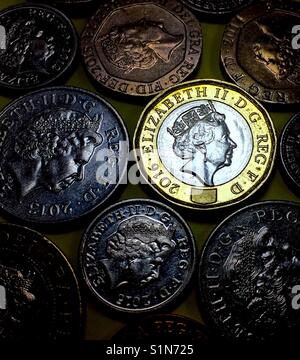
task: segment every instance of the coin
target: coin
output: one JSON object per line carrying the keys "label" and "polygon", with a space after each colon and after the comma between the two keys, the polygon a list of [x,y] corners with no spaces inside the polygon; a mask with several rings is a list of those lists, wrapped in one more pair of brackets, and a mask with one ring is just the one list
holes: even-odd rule
{"label": "coin", "polygon": [[127,343],[134,342],[144,342],[161,344],[162,343],[172,342],[173,344],[182,343],[195,343],[199,344],[208,342],[208,336],[206,328],[201,323],[189,318],[172,314],[160,314],[148,316],[137,321],[133,324],[129,324],[119,331],[112,339],[115,342],[123,342]]}
{"label": "coin", "polygon": [[293,308],[294,286],[299,286],[300,262],[300,244],[298,235],[300,222],[300,208],[298,204],[280,201],[267,201],[248,206],[231,215],[220,224],[212,233],[206,243],[200,262],[199,289],[203,308],[206,312],[209,320],[219,331],[222,336],[232,340],[249,341],[267,341],[277,337],[290,339],[294,336],[298,337],[300,324],[300,313]]}
{"label": "coin", "polygon": [[236,203],[252,195],[267,179],[271,172],[274,160],[276,145],[276,135],[269,115],[259,103],[253,98],[236,86],[216,80],[197,80],[178,85],[160,94],[146,107],[140,118],[134,137],[135,151],[138,164],[143,176],[156,191],[166,199],[174,203],[193,209],[216,209]]}
{"label": "coin", "polygon": [[283,130],[281,135],[280,146],[280,154],[281,162],[288,184],[291,184],[294,189],[299,192],[300,188],[300,133],[300,129],[299,122],[300,114],[298,113],[292,117]]}
{"label": "coin", "polygon": [[37,341],[42,340],[52,341],[65,339],[80,338],[81,306],[78,284],[71,267],[64,256],[52,242],[40,234],[27,228],[15,225],[1,224],[0,229],[0,340],[20,341],[31,340]]}
{"label": "coin", "polygon": [[126,0],[117,0],[112,2],[103,4],[88,23],[81,37],[81,50],[83,58],[89,73],[96,82],[114,91],[128,95],[143,96],[150,96],[181,81],[191,74],[198,64],[202,48],[202,33],[200,24],[192,14],[176,0],[138,0],[134,1]]}
{"label": "coin", "polygon": [[266,4],[260,4],[243,10],[233,18],[226,28],[223,36],[221,52],[221,59],[224,69],[232,80],[257,99],[264,102],[272,104],[286,104],[299,103],[300,99],[300,50],[298,44],[297,28],[300,23],[300,12],[295,9],[288,3],[289,7],[285,8],[274,3],[270,9]]}
{"label": "coin", "polygon": [[0,55],[0,87],[6,90],[17,91],[26,91],[48,85],[58,80],[67,75],[73,65],[77,51],[78,45],[76,31],[72,23],[64,14],[53,8],[43,5],[24,4],[19,6],[10,7],[4,10],[0,14],[0,24],[1,34]]}
{"label": "coin", "polygon": [[57,223],[76,219],[90,212],[110,197],[119,184],[127,166],[128,140],[127,131],[118,113],[104,100],[97,95],[82,89],[69,87],[55,87],[37,91],[18,99],[7,106],[0,114],[0,130],[1,136],[0,147],[2,155],[0,161],[0,207],[7,212],[25,221],[40,223]]}
{"label": "coin", "polygon": [[184,220],[170,208],[158,202],[144,199],[133,199],[115,204],[100,214],[89,227],[84,234],[80,248],[80,266],[83,277],[88,287],[94,296],[111,309],[126,313],[142,313],[157,310],[175,300],[188,284],[194,269],[195,257],[195,244],[192,233]]}
{"label": "coin", "polygon": [[200,14],[207,15],[226,15],[231,14],[238,11],[244,7],[248,6],[254,2],[254,0],[235,0],[231,1],[217,0],[209,1],[211,0],[181,0],[183,4]]}

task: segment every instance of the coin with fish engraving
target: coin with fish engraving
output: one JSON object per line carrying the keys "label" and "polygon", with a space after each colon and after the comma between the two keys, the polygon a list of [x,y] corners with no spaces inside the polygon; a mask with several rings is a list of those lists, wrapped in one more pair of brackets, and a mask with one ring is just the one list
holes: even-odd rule
{"label": "coin with fish engraving", "polygon": [[299,30],[300,19],[299,4],[293,5],[289,2],[280,4],[275,1],[269,7],[267,3],[261,3],[243,10],[233,18],[226,28],[223,36],[221,52],[221,61],[226,72],[233,81],[257,99],[270,104],[294,104],[300,102],[300,61]]}
{"label": "coin with fish engraving", "polygon": [[14,341],[33,341],[46,340],[50,341],[77,338],[81,336],[81,303],[78,285],[73,270],[64,256],[53,243],[42,235],[25,227],[8,224],[0,224],[0,339]]}
{"label": "coin with fish engraving", "polygon": [[141,115],[134,137],[135,151],[138,165],[144,178],[154,190],[166,199],[179,205],[193,209],[217,209],[240,202],[255,193],[266,181],[271,173],[275,156],[276,144],[276,136],[272,121],[264,108],[252,97],[235,85],[215,80],[195,80],[178,85],[166,90],[149,103]]}
{"label": "coin with fish engraving", "polygon": [[32,90],[36,88],[46,86],[66,76],[71,69],[77,53],[78,43],[76,31],[71,21],[62,13],[54,8],[38,4],[24,4],[18,6],[10,7],[4,10],[0,14],[0,25],[5,36],[1,36],[0,57],[0,88],[13,91],[25,91]]}
{"label": "coin with fish engraving", "polygon": [[289,185],[299,194],[300,190],[300,121],[300,113],[294,115],[286,125],[282,132],[280,142],[280,154],[281,162],[285,177]]}
{"label": "coin with fish engraving", "polygon": [[208,333],[206,327],[200,323],[192,319],[182,316],[171,314],[160,314],[156,315],[151,315],[134,322],[133,324],[129,324],[119,331],[112,339],[115,342],[125,343],[136,342],[152,342],[158,344],[172,342],[173,344],[182,343],[191,343],[204,344],[208,342]]}
{"label": "coin with fish engraving", "polygon": [[174,301],[182,292],[187,285],[193,273],[196,254],[194,238],[186,222],[173,210],[165,205],[155,201],[143,199],[133,199],[115,204],[100,214],[89,227],[83,235],[79,256],[81,271],[87,286],[95,297],[111,309],[126,313],[137,314],[157,310]]}
{"label": "coin with fish engraving", "polygon": [[300,204],[282,201],[267,201],[247,206],[231,215],[220,224],[213,232],[207,241],[201,257],[199,283],[199,292],[203,309],[207,317],[207,322],[216,328],[221,336],[230,341],[241,341],[268,342],[277,339],[290,341],[299,340],[300,316],[297,304],[297,292],[299,287],[300,269],[300,241],[298,236],[300,229]]}
{"label": "coin with fish engraving", "polygon": [[181,0],[182,3],[188,7],[193,11],[202,15],[229,15],[240,10],[245,7],[248,6],[254,2],[254,0],[230,0],[232,1],[224,0]]}
{"label": "coin with fish engraving", "polygon": [[22,97],[8,105],[0,114],[0,132],[1,136],[0,145],[1,152],[0,167],[0,205],[3,210],[25,221],[40,223],[57,223],[72,220],[88,213],[104,202],[116,189],[127,167],[128,141],[127,131],[121,118],[111,105],[97,95],[82,89],[70,87],[55,87],[37,91]]}
{"label": "coin with fish engraving", "polygon": [[81,52],[88,71],[92,78],[98,83],[114,91],[128,95],[141,96],[150,96],[181,81],[191,74],[196,67],[200,59],[202,48],[202,31],[198,20],[182,4],[175,0],[118,0],[110,2],[105,2],[91,19],[82,34],[81,41]]}

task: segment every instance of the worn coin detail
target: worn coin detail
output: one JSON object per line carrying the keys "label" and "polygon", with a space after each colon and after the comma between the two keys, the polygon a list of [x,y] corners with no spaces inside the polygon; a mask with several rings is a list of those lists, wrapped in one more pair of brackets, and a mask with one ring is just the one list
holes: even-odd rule
{"label": "worn coin detail", "polygon": [[197,80],[175,86],[156,97],[146,108],[142,114],[135,133],[134,142],[139,166],[143,175],[157,192],[170,201],[183,206],[195,209],[213,209],[236,203],[250,196],[266,181],[271,172],[274,160],[276,145],[276,135],[270,117],[261,105],[246,93],[234,85],[214,80]]}
{"label": "worn coin detail", "polygon": [[294,310],[292,306],[293,295],[292,291],[293,287],[299,284],[300,266],[300,244],[298,235],[299,231],[300,209],[299,205],[293,203],[277,201],[267,201],[248,206],[231,215],[220,224],[213,232],[207,241],[201,257],[199,281],[202,306],[206,313],[209,321],[219,332],[224,337],[232,340],[249,341],[266,341],[276,337],[291,339],[298,338],[300,323],[300,313]]}
{"label": "worn coin detail", "polygon": [[211,15],[224,15],[231,14],[238,11],[244,7],[248,6],[253,3],[254,0],[212,0],[214,1],[208,0],[181,0],[183,4],[200,14]]}
{"label": "worn coin detail", "polygon": [[0,229],[0,340],[21,341],[29,340],[33,341],[46,340],[50,341],[76,338],[80,337],[81,317],[81,307],[80,296],[77,281],[71,268],[66,259],[56,246],[46,238],[38,233],[29,229],[15,225],[1,224]]}
{"label": "worn coin detail", "polygon": [[138,0],[134,1],[126,0],[116,0],[102,5],[86,26],[81,38],[81,50],[88,72],[98,83],[112,90],[129,95],[142,96],[149,96],[180,82],[192,73],[199,61],[202,48],[202,33],[200,24],[194,16],[181,4],[175,0]]}
{"label": "worn coin detail", "polygon": [[188,226],[182,218],[169,207],[154,201],[133,199],[119,203],[110,207],[99,215],[86,231],[83,237],[80,249],[80,267],[85,281],[88,287],[97,299],[114,310],[130,313],[142,313],[157,310],[175,300],[187,285],[193,272],[196,253],[194,239]]}
{"label": "worn coin detail", "polygon": [[226,28],[223,37],[221,53],[221,58],[223,66],[227,73],[233,81],[259,100],[267,103],[282,104],[298,103],[300,99],[300,49],[293,46],[293,40],[295,35],[291,29],[300,24],[300,13],[291,7],[286,9],[278,6],[274,2],[274,6],[270,8],[265,4],[260,4],[241,11],[240,13],[233,18]]}
{"label": "worn coin detail", "polygon": [[104,202],[114,192],[127,168],[128,138],[126,129],[118,113],[105,101],[97,95],[79,88],[65,87],[55,87],[46,89],[29,94],[9,104],[0,114],[0,130],[1,136],[0,147],[2,155],[0,161],[0,205],[5,211],[26,221],[41,223],[57,223],[75,219],[86,214]]}
{"label": "worn coin detail", "polygon": [[65,15],[54,8],[43,5],[27,4],[11,7],[4,10],[0,13],[0,25],[5,29],[6,43],[0,50],[0,87],[11,90],[29,90],[48,85],[56,81],[67,73],[70,69],[74,62],[78,46],[76,30],[71,22]]}

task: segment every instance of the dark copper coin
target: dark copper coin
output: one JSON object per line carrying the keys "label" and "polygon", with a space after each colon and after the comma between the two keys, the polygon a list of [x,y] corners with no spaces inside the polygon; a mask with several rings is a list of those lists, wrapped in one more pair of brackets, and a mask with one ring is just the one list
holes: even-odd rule
{"label": "dark copper coin", "polygon": [[254,2],[254,0],[211,0],[181,0],[184,4],[196,12],[200,14],[211,15],[224,15],[231,14],[238,11],[244,7],[248,6]]}
{"label": "dark copper coin", "polygon": [[87,24],[81,39],[81,51],[88,71],[96,82],[114,91],[130,95],[141,96],[149,96],[184,80],[196,67],[200,59],[202,47],[202,33],[200,24],[194,16],[181,4],[175,0],[118,0],[111,2],[105,2]]}
{"label": "dark copper coin", "polygon": [[298,29],[300,22],[300,12],[295,10],[300,8],[293,7],[288,2],[286,6],[274,3],[271,7],[266,3],[253,6],[243,10],[233,18],[226,28],[224,33],[221,52],[221,58],[223,66],[231,79],[259,100],[267,103],[282,104],[300,103],[300,51]]}
{"label": "dark copper coin", "polygon": [[165,343],[172,342],[173,344],[182,343],[206,343],[208,340],[208,335],[205,326],[195,320],[182,316],[171,314],[159,314],[146,317],[126,326],[117,333],[112,339],[114,342],[140,342]]}
{"label": "dark copper coin", "polygon": [[0,340],[23,341],[49,341],[76,338],[80,337],[81,317],[81,304],[79,290],[76,278],[67,260],[54,244],[42,235],[27,228],[14,225],[0,224]]}
{"label": "dark copper coin", "polygon": [[300,194],[300,112],[299,114],[294,115],[286,125],[282,132],[280,143],[280,157],[284,172],[287,178],[288,183]]}
{"label": "dark copper coin", "polygon": [[1,45],[0,50],[0,87],[6,89],[13,91],[20,91],[29,90],[48,85],[67,75],[74,62],[77,51],[78,44],[76,31],[71,21],[62,13],[54,8],[45,5],[25,4],[19,6],[11,7],[4,10],[0,13],[1,39],[5,39]]}

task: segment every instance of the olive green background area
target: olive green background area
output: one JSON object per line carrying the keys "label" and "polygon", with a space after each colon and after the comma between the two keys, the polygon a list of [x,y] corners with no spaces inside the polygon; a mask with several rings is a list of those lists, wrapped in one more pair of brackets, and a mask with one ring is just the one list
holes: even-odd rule
{"label": "olive green background area", "polygon": [[[199,254],[212,229],[228,214],[234,210],[257,201],[271,199],[299,200],[287,186],[278,170],[278,161],[276,161],[273,175],[268,183],[256,194],[246,201],[233,208],[219,212],[190,212],[184,209],[177,209],[190,225],[195,237]],[[106,309],[94,300],[88,292],[83,291],[82,295],[84,303],[84,318],[85,338],[90,340],[101,339],[105,340],[110,338],[126,323],[120,316],[108,314]],[[220,24],[205,23],[202,18],[203,40],[203,53],[198,71],[190,79],[201,78],[228,80],[223,75],[220,68],[220,47],[224,26]],[[139,99],[125,100],[120,98],[117,93],[114,97],[107,96],[107,92],[104,88],[101,92],[96,91],[88,79],[82,65],[79,60],[76,68],[67,84],[94,91],[104,97],[119,111],[127,126],[131,140],[139,117],[143,109],[143,105]],[[76,231],[62,230],[57,231],[55,225],[52,226],[53,232],[46,232],[47,236],[62,250],[76,270],[77,266],[77,253],[83,231],[93,219],[89,218],[80,222],[79,227]],[[178,306],[170,310],[174,313],[187,316],[201,321],[201,315],[197,305],[196,296],[196,283],[194,279],[192,288],[185,295]],[[159,201],[165,201],[145,185],[141,186],[128,184],[121,193],[120,200],[139,197],[144,198],[150,197]],[[270,113],[276,128],[278,136],[282,129],[292,114],[291,112],[271,112]],[[8,6],[23,3],[25,1],[2,0],[0,4],[1,10]],[[80,35],[87,19],[73,19],[75,25]],[[11,98],[0,96],[0,109],[10,102]],[[111,204],[109,200],[102,209]],[[8,221],[4,214],[2,222]],[[102,210],[98,208],[98,213]],[[270,111],[271,107],[266,108]]]}

